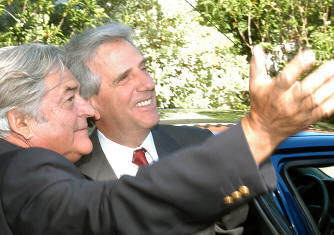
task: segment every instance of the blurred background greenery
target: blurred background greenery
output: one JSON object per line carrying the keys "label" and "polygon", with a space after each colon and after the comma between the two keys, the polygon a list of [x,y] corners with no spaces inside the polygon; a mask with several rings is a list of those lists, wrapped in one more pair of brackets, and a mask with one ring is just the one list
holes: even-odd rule
{"label": "blurred background greenery", "polygon": [[278,72],[282,65],[301,49],[308,47],[314,50],[319,61],[325,61],[334,57],[334,0],[169,0],[28,0],[0,0],[0,46],[15,45],[35,41],[63,46],[74,33],[83,31],[86,27],[93,27],[112,20],[120,21],[133,27],[136,33],[135,41],[148,61],[148,68],[156,83],[158,105],[161,110],[174,108],[212,110],[238,110],[242,112],[249,111],[248,74],[251,47],[256,44],[262,44],[270,53],[268,60],[268,69],[274,72]]}

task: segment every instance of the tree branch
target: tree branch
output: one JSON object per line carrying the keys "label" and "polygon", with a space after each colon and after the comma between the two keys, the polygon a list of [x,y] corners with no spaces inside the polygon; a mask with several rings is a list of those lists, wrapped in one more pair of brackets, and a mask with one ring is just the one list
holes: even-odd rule
{"label": "tree branch", "polygon": [[23,5],[22,12],[23,14],[25,12],[27,3],[27,0],[25,0]]}
{"label": "tree branch", "polygon": [[248,20],[248,37],[249,45],[250,45],[254,44],[252,42],[252,40],[251,35],[252,37],[251,30],[251,24],[252,18],[251,9],[249,9]]}
{"label": "tree branch", "polygon": [[329,8],[330,7],[326,6],[326,10],[325,13],[324,13],[322,18],[324,26],[324,33],[327,33],[327,24],[329,12]]}
{"label": "tree branch", "polygon": [[[240,29],[241,28],[237,27],[238,32],[244,43],[250,48],[251,48],[251,47],[247,41],[244,34],[243,33]],[[237,25],[238,21],[237,18],[234,18],[234,21]]]}
{"label": "tree branch", "polygon": [[20,22],[20,20],[15,17],[15,16],[5,9],[3,10],[12,17],[16,22]]}

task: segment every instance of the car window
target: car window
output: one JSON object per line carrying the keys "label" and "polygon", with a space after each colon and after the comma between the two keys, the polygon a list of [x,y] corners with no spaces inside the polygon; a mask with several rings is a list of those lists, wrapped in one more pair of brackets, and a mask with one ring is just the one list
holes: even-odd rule
{"label": "car window", "polygon": [[327,175],[332,178],[334,178],[334,166],[330,166],[328,167],[324,167],[318,168]]}
{"label": "car window", "polygon": [[[307,164],[300,162],[296,165],[288,168],[286,176],[289,185],[290,185],[292,194],[294,194],[296,200],[301,209],[310,223],[314,224],[320,234],[329,235],[334,234],[334,164],[329,164],[321,163],[321,161],[312,161]],[[304,165],[297,165],[302,164]]]}

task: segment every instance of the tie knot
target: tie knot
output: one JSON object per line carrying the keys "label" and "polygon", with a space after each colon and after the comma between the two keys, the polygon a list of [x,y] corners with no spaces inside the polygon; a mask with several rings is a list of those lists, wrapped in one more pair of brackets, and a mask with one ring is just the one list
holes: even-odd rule
{"label": "tie knot", "polygon": [[144,148],[140,148],[142,149],[138,149],[134,151],[133,156],[132,162],[137,165],[139,166],[148,165],[148,162],[145,155],[146,149]]}

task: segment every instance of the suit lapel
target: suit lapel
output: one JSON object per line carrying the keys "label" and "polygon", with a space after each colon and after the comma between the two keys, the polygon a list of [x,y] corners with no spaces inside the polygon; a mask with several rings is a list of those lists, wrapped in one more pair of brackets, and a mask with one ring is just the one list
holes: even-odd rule
{"label": "suit lapel", "polygon": [[109,163],[101,147],[98,137],[97,133],[97,129],[95,129],[91,135],[90,138],[93,144],[93,149],[92,153],[83,157],[78,164],[79,167],[83,173],[93,179],[98,180],[104,180],[117,179],[117,177]]}
{"label": "suit lapel", "polygon": [[157,126],[153,127],[151,131],[153,136],[154,142],[159,158],[162,158],[167,156],[171,154],[170,153],[174,152],[181,148],[182,146],[178,143],[167,133],[163,130],[160,125],[155,125]]}

